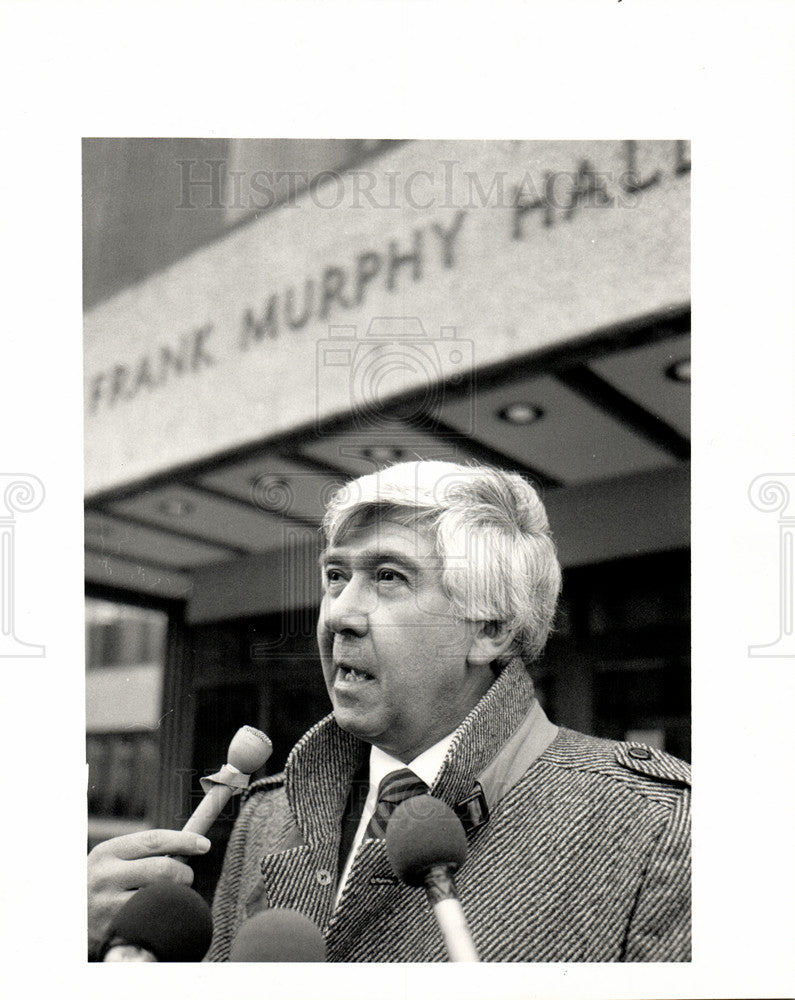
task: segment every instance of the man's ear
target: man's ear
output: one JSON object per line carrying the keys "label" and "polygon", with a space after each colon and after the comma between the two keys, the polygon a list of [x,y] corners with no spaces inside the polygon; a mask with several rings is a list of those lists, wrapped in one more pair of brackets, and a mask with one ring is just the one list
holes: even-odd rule
{"label": "man's ear", "polygon": [[467,658],[467,663],[472,666],[489,665],[504,654],[510,647],[514,639],[514,632],[503,622],[490,621],[478,623]]}

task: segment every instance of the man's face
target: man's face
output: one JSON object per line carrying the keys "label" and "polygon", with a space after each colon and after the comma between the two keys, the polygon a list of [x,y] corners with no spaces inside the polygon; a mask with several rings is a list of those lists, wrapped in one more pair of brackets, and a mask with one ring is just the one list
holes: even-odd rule
{"label": "man's face", "polygon": [[488,664],[469,665],[467,659],[477,624],[455,620],[441,585],[441,566],[428,533],[384,519],[350,532],[339,545],[325,552],[322,561],[324,592],[318,625],[318,641],[326,686],[340,727],[407,763],[456,728],[494,680]]}

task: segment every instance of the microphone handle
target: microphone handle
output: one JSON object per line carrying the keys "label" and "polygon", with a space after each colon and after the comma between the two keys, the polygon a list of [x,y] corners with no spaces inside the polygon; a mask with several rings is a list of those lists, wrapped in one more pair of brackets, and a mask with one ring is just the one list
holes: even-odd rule
{"label": "microphone handle", "polygon": [[127,943],[119,943],[110,945],[103,959],[103,962],[157,962],[158,960],[152,952],[140,946]]}
{"label": "microphone handle", "polygon": [[[205,836],[232,796],[232,790],[229,786],[218,784],[213,784],[185,824],[182,832],[192,832]],[[174,859],[185,863],[189,863],[189,858],[182,855],[174,855]]]}
{"label": "microphone handle", "polygon": [[213,784],[183,827],[183,832],[191,832],[202,835],[206,835],[210,828],[231,798],[233,790],[229,786],[222,784]]}
{"label": "microphone handle", "polygon": [[445,942],[449,960],[453,962],[479,962],[480,960],[460,903],[457,897],[452,871],[449,865],[434,865],[425,875],[424,882],[427,895]]}

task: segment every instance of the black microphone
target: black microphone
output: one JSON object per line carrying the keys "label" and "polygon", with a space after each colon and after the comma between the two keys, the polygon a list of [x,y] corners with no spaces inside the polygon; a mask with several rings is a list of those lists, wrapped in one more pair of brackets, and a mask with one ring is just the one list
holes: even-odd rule
{"label": "black microphone", "polygon": [[424,886],[433,911],[443,936],[450,962],[475,962],[479,960],[461,905],[457,897],[453,875],[465,861],[467,848],[466,837],[460,821],[451,808],[439,799],[426,794],[406,799],[396,808],[388,823],[385,838],[388,857],[396,875],[409,886]]}
{"label": "black microphone", "polygon": [[200,962],[210,946],[213,928],[210,908],[201,896],[191,888],[165,880],[160,880],[138,890],[121,908],[114,919],[105,945],[103,961],[140,962]]}
{"label": "black microphone", "polygon": [[294,910],[282,908],[274,908],[259,912],[243,923],[232,944],[229,962],[326,962],[325,941],[319,928],[309,918]]}

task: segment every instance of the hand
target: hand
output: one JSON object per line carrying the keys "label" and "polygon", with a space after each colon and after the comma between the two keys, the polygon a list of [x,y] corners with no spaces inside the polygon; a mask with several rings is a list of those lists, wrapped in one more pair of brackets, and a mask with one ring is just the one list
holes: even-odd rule
{"label": "hand", "polygon": [[206,853],[210,846],[210,840],[200,835],[179,831],[156,829],[117,837],[100,843],[88,854],[88,928],[89,954],[96,953],[106,937],[113,917],[136,890],[160,879],[168,879],[176,883],[191,885],[194,871],[186,864],[168,855],[196,856]]}

